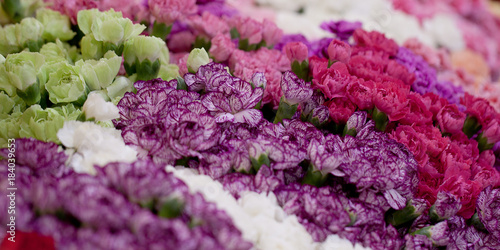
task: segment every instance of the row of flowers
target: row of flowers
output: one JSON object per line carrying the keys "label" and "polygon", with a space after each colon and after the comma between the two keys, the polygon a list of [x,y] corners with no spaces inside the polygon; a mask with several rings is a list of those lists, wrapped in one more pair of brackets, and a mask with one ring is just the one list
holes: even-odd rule
{"label": "row of flowers", "polygon": [[[68,1],[54,2],[51,7],[64,14],[40,7],[37,0],[27,6],[5,9],[9,20],[20,23],[3,26],[0,31],[2,49],[0,97],[2,101],[0,136],[5,147],[9,138],[31,137],[52,143],[44,143],[31,139],[18,139],[16,145],[19,153],[17,183],[24,191],[19,194],[19,229],[51,236],[58,248],[138,248],[156,246],[189,249],[236,249],[284,247],[286,243],[277,243],[251,234],[234,215],[229,216],[197,194],[189,192],[187,186],[163,169],[165,165],[183,166],[216,180],[236,199],[243,200],[251,193],[261,193],[260,201],[273,200],[296,223],[293,230],[304,241],[294,246],[321,247],[316,242],[330,243],[333,235],[372,249],[431,247],[446,246],[453,249],[476,246],[495,248],[499,245],[498,214],[500,175],[494,164],[499,159],[500,115],[486,100],[472,96],[453,83],[462,72],[447,65],[446,56],[412,39],[402,47],[381,33],[361,30],[361,24],[343,21],[322,23],[322,28],[332,33],[332,38],[309,40],[303,36],[285,34],[272,22],[244,17],[221,1],[178,1],[165,5],[165,0],[116,6],[113,1],[87,2],[74,6]],[[125,12],[89,10],[95,6],[103,9],[114,7]],[[3,194],[2,204],[7,207],[8,201]],[[2,157],[7,158],[8,150],[3,150]],[[269,218],[264,223],[277,223]],[[124,11],[126,7],[139,11]]]}

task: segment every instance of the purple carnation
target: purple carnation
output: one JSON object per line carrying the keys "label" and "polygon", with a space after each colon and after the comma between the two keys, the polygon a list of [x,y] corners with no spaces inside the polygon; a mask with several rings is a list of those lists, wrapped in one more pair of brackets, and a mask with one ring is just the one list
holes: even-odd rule
{"label": "purple carnation", "polygon": [[309,55],[312,56],[317,56],[320,58],[329,58],[328,53],[328,47],[330,44],[334,39],[332,38],[323,38],[318,40],[310,42],[309,49]]}
{"label": "purple carnation", "polygon": [[406,244],[405,245],[406,249],[432,249],[432,242],[427,236],[418,234],[416,235],[407,234],[405,237]]}
{"label": "purple carnation", "polygon": [[349,39],[353,34],[355,30],[362,27],[362,23],[357,21],[356,22],[352,22],[341,20],[339,21],[335,21],[323,22],[320,26],[322,29],[332,33],[336,35],[338,39],[347,42]]}
{"label": "purple carnation", "polygon": [[195,91],[206,90],[207,92],[216,91],[226,93],[230,93],[232,89],[231,83],[234,81],[234,77],[231,76],[224,65],[212,62],[202,66],[201,65],[196,74],[187,73],[184,77],[185,82],[188,87],[189,91]]}

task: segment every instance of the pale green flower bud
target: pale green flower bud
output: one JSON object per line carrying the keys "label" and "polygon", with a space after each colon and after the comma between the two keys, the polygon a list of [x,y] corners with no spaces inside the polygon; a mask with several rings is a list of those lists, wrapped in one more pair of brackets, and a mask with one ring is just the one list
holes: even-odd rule
{"label": "pale green flower bud", "polygon": [[17,94],[24,99],[27,104],[31,105],[39,102],[41,97],[40,92],[40,85],[37,78],[38,73],[45,61],[43,55],[39,53],[22,51],[24,52],[8,55],[4,64],[6,73],[9,83],[17,89]]}
{"label": "pale green flower bud", "polygon": [[196,48],[191,51],[189,55],[186,63],[188,68],[189,73],[195,73],[198,71],[199,67],[209,63],[210,59],[207,52],[206,52],[204,48],[198,49],[200,48]]}
{"label": "pale green flower bud", "polygon": [[103,57],[104,53],[103,42],[99,41],[96,40],[92,34],[91,34],[84,36],[81,41],[81,51],[83,59],[99,59]]}
{"label": "pale green flower bud", "polygon": [[138,36],[131,39],[125,43],[124,52],[124,66],[126,71],[130,75],[137,73],[137,80],[149,80],[157,77],[160,67],[160,58],[167,59],[168,49],[167,49],[164,41],[156,37]]}
{"label": "pale green flower bud", "polygon": [[161,65],[158,75],[160,78],[166,81],[169,81],[176,78],[176,77],[180,77],[179,71],[179,67],[177,65],[173,64],[168,64],[166,65]]}

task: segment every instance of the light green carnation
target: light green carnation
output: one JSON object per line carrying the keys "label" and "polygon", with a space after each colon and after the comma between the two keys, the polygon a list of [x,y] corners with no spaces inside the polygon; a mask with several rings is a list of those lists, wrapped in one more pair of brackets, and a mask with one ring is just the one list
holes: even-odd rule
{"label": "light green carnation", "polygon": [[112,100],[123,97],[126,92],[131,92],[135,90],[134,86],[132,81],[126,77],[122,76],[118,76],[120,77],[116,77],[116,78],[112,84],[106,88],[108,97]]}
{"label": "light green carnation", "polygon": [[34,18],[30,17],[28,18],[24,18],[21,23],[16,25],[16,35],[17,43],[23,48],[29,48],[30,51],[34,52],[38,52],[43,44],[42,35],[44,31],[44,27],[42,23]]}
{"label": "light green carnation", "polygon": [[9,96],[12,96],[16,94],[16,88],[12,85],[10,84],[8,76],[4,64],[0,64],[0,90],[2,90],[6,92]]}
{"label": "light green carnation", "polygon": [[16,103],[12,98],[3,92],[0,92],[0,114],[9,114],[12,110],[14,107]]}
{"label": "light green carnation", "polygon": [[43,109],[38,105],[34,105],[27,109],[19,118],[19,137],[32,137],[44,141],[50,141],[60,143],[57,137],[57,131],[63,127],[65,121],[75,120],[80,115],[81,111],[77,109],[71,104],[60,107]]}
{"label": "light green carnation", "polygon": [[11,22],[20,22],[23,18],[33,16],[36,10],[44,6],[44,2],[41,0],[1,0],[1,6],[5,15],[9,18]]}
{"label": "light green carnation", "polygon": [[10,115],[6,114],[0,114],[0,148],[3,148],[7,146],[7,143],[8,139],[15,138],[19,138],[19,132],[20,128],[19,123],[19,117],[20,117],[22,113],[18,111],[14,112]]}
{"label": "light green carnation", "polygon": [[80,71],[83,76],[85,81],[91,90],[99,90],[107,87],[112,84],[113,80],[118,73],[121,65],[122,58],[118,56],[112,51],[108,51],[103,58],[98,61],[94,60],[88,60],[84,61],[82,60],[76,62],[76,66],[80,68]]}
{"label": "light green carnation", "polygon": [[[109,48],[120,52],[120,45],[127,40],[140,34],[147,27],[141,24],[135,24],[129,19],[123,17],[121,12],[117,12],[113,10],[109,10],[105,12],[101,12],[96,9],[90,10],[83,10],[78,13],[77,20],[81,31],[85,34],[92,33],[97,41],[101,41],[104,42],[105,47],[109,46]],[[118,52],[116,53],[120,55],[122,53]]]}
{"label": "light green carnation", "polygon": [[30,105],[40,102],[40,85],[37,78],[38,73],[45,61],[44,56],[39,53],[22,51],[24,52],[13,54],[9,54],[6,59],[5,64],[6,77],[8,78],[9,83],[17,89],[17,95],[23,98],[25,102]]}
{"label": "light green carnation", "polygon": [[59,38],[62,41],[67,41],[72,39],[76,33],[71,30],[71,26],[69,17],[61,14],[59,12],[44,8],[41,8],[36,13],[36,19],[40,21],[44,25],[44,30],[42,36],[42,38],[48,41],[54,41]]}
{"label": "light green carnation", "polygon": [[48,43],[44,44],[40,50],[40,54],[41,54],[45,57],[45,61],[48,62],[54,62],[67,61],[71,60],[69,56],[68,52],[59,39],[55,43],[53,42]]}
{"label": "light green carnation", "polygon": [[16,36],[16,25],[10,24],[3,27],[0,26],[0,53],[4,56],[6,56],[11,53],[15,53],[20,51],[22,49],[20,45],[18,44]]}
{"label": "light green carnation", "polygon": [[88,34],[83,37],[81,41],[81,51],[83,59],[99,59],[103,57],[104,53],[103,42],[99,41],[96,40],[92,34]]}
{"label": "light green carnation", "polygon": [[208,54],[204,48],[198,49],[200,48],[196,48],[191,51],[186,62],[188,70],[191,73],[196,73],[198,70],[200,66],[207,64],[210,62],[210,58],[209,58]]}
{"label": "light green carnation", "polygon": [[74,103],[78,105],[83,105],[86,99],[89,90],[85,82],[83,77],[80,73],[79,67],[73,66],[67,63],[59,63],[57,69],[49,74],[48,80],[45,87],[48,92],[50,101],[55,104],[60,103]]}

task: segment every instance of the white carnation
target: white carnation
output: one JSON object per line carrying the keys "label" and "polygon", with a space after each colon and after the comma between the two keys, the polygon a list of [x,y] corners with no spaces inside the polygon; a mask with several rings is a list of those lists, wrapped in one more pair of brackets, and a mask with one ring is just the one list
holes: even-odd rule
{"label": "white carnation", "polygon": [[86,119],[94,119],[97,121],[103,121],[115,119],[120,117],[119,115],[119,111],[116,105],[111,102],[106,102],[102,95],[97,92],[92,92],[88,95],[87,99],[82,108],[83,113],[84,112]]}
{"label": "white carnation", "polygon": [[57,135],[62,144],[67,148],[74,149],[74,153],[71,157],[69,164],[76,172],[83,172],[91,174],[95,174],[94,165],[103,166],[109,163],[118,161],[131,163],[137,159],[137,152],[132,148],[126,145],[123,140],[119,131],[113,128],[104,128],[92,122],[66,121],[62,129],[58,131]]}

